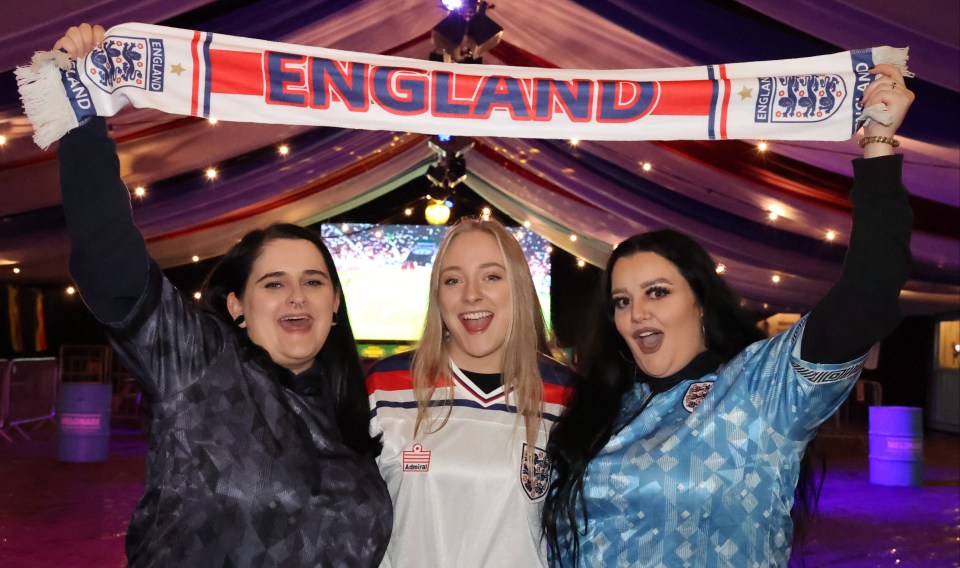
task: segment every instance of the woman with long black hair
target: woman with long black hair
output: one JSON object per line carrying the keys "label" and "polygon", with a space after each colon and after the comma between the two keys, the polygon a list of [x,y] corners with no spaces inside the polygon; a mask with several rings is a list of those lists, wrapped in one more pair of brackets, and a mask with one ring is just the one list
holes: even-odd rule
{"label": "woman with long black hair", "polygon": [[892,152],[899,143],[894,136],[914,98],[897,67],[877,65],[875,81],[863,92],[863,105],[885,104],[893,117],[890,124],[869,123],[860,142],[865,157],[854,161],[853,229],[841,279],[815,308],[784,334],[762,341],[701,245],[674,230],[635,235],[618,245],[608,261],[602,291],[607,306],[591,336],[593,340],[583,357],[582,379],[548,443],[556,474],[544,507],[543,522],[552,564],[562,566],[786,566],[790,557],[793,528],[791,513],[802,457],[818,426],[838,408],[853,387],[870,346],[892,330],[899,321],[898,294],[909,273],[911,213],[900,177],[902,160]]}

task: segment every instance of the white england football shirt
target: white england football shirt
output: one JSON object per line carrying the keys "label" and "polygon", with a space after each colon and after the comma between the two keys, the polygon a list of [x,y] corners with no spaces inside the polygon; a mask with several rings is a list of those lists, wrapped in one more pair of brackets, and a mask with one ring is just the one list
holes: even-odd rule
{"label": "white england football shirt", "polygon": [[[412,354],[406,353],[378,362],[367,379],[372,414],[371,431],[383,435],[384,448],[378,462],[394,503],[394,528],[383,567],[528,567],[546,565],[545,554],[540,537],[540,508],[550,480],[550,467],[546,455],[546,432],[552,427],[567,397],[571,374],[567,367],[543,357],[540,371],[544,382],[544,427],[538,434],[533,464],[525,465],[522,458],[526,444],[525,429],[516,427],[516,415],[506,401],[502,387],[486,394],[452,363],[454,399],[448,421],[438,429],[448,408],[441,405],[433,410],[438,419],[430,432],[413,437],[417,411],[409,368]],[[448,389],[440,387],[433,398],[441,403],[446,398]]]}

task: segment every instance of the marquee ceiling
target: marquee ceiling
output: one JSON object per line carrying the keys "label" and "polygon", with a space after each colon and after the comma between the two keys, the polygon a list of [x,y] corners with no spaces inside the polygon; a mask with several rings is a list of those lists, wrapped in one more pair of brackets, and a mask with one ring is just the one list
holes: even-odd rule
{"label": "marquee ceiling", "polygon": [[[614,243],[640,231],[670,226],[693,234],[727,267],[727,278],[742,295],[754,302],[799,309],[809,308],[838,276],[850,229],[850,160],[859,153],[855,143],[773,142],[765,154],[743,141],[581,142],[480,138],[467,157],[469,188],[517,222],[527,222],[556,245],[592,263],[602,264]],[[917,100],[902,130],[905,176],[915,210],[914,271],[902,298],[908,311],[919,314],[956,310],[960,301],[960,90],[960,3],[948,0],[905,3],[888,0],[776,0],[636,2],[627,1],[499,0],[489,15],[506,29],[502,43],[484,58],[484,63],[600,69],[669,67],[810,56],[876,45],[909,46]],[[221,253],[243,232],[276,219],[310,224],[368,202],[424,173],[433,155],[420,134],[228,123],[129,109],[109,121],[121,152],[122,174],[129,185],[147,187],[147,198],[133,202],[136,217],[160,266],[172,266]],[[431,49],[430,30],[446,14],[438,0],[411,0],[346,2],[289,0],[214,2],[167,0],[163,2],[35,0],[7,7],[0,23],[0,134],[8,139],[0,151],[0,281],[67,282],[66,245],[54,152],[41,152],[30,140],[31,130],[18,105],[12,68],[27,61],[33,49],[47,49],[67,26],[83,21],[110,24],[141,21],[271,40],[424,59]],[[216,182],[206,181],[202,171],[213,165],[221,172]],[[275,149],[283,142],[291,148],[284,158]],[[782,212],[776,222],[767,218],[771,208]],[[829,230],[838,235],[831,243],[824,238]]]}

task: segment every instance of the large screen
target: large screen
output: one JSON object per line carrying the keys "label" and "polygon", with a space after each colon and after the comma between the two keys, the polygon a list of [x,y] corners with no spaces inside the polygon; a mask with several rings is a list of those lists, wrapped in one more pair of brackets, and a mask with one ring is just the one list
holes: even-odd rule
{"label": "large screen", "polygon": [[[425,225],[376,225],[348,223],[321,225],[321,234],[333,254],[348,305],[350,319],[356,338],[362,341],[416,341],[421,335],[427,305],[431,269],[441,241],[448,228]],[[509,228],[522,247],[530,268],[546,322],[550,322],[550,244],[542,237],[523,228]]]}

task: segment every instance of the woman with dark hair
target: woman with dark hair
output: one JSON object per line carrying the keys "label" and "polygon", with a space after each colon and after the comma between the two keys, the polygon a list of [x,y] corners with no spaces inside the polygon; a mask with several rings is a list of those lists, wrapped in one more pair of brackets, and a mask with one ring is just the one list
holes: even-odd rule
{"label": "woman with dark hair", "polygon": [[790,515],[804,454],[819,425],[837,409],[853,387],[869,348],[899,323],[898,295],[909,274],[911,213],[900,177],[902,157],[893,155],[894,135],[914,97],[895,66],[877,65],[875,81],[863,92],[863,105],[885,104],[893,117],[890,125],[875,123],[865,126],[864,159],[854,160],[853,229],[841,279],[814,309],[785,333],[764,341],[702,247],[690,238],[670,230],[633,236],[617,246],[608,261],[601,292],[606,304],[582,359],[583,376],[547,447],[556,473],[544,506],[544,530],[552,564],[560,566],[787,566],[790,557],[793,528]]}
{"label": "woman with dark hair", "polygon": [[[119,160],[103,119],[95,118],[66,135],[60,142],[61,188],[71,245],[71,272],[89,309],[108,329],[110,341],[142,386],[153,411],[144,495],[133,513],[125,544],[129,566],[377,566],[384,555],[392,524],[392,504],[375,462],[381,444],[369,434],[369,411],[357,351],[335,265],[327,248],[314,232],[285,223],[249,233],[221,259],[204,284],[202,310],[180,294],[148,256],[144,240],[133,223],[127,190],[119,176]],[[54,46],[80,58],[103,40],[103,27],[84,25],[70,29]]]}

